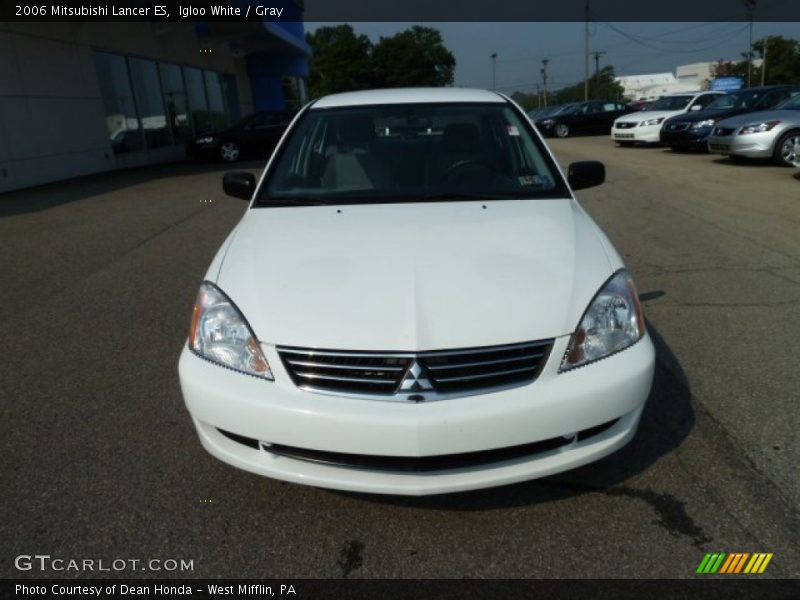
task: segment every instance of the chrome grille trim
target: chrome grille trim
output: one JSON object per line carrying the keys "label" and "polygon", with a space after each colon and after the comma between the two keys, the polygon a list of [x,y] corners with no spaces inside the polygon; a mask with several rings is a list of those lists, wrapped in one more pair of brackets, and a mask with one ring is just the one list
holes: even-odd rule
{"label": "chrome grille trim", "polygon": [[489,393],[530,384],[538,377],[549,356],[554,340],[553,339],[497,346],[414,352],[338,351],[334,350],[277,346],[276,350],[290,378],[299,389],[314,393],[386,401],[433,401]]}

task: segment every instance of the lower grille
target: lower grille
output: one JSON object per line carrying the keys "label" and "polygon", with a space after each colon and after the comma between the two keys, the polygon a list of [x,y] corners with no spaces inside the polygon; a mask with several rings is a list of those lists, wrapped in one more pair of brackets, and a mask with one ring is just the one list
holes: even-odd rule
{"label": "lower grille", "polygon": [[547,340],[510,345],[414,353],[370,352],[342,351],[279,347],[278,353],[291,379],[299,388],[310,391],[379,399],[425,401],[471,395],[493,389],[503,389],[531,383],[538,376],[546,361],[553,343],[551,339]]}
{"label": "lower grille", "polygon": [[664,126],[665,131],[673,132],[684,131],[689,128],[689,123],[675,123],[671,124],[668,124]]}
{"label": "lower grille", "polygon": [[624,133],[615,133],[614,136],[615,139],[632,139],[635,137],[634,134]]}
{"label": "lower grille", "polygon": [[526,444],[482,451],[444,455],[417,457],[363,455],[313,450],[276,444],[262,444],[263,450],[272,454],[289,458],[333,466],[370,470],[397,472],[428,472],[488,465],[516,459],[527,458],[568,445],[577,439],[579,443],[598,435],[614,426],[619,419],[615,419],[597,426],[580,431],[576,437],[558,437]]}
{"label": "lower grille", "polygon": [[709,149],[713,151],[722,152],[729,152],[730,150],[730,146],[726,144],[709,143]]}

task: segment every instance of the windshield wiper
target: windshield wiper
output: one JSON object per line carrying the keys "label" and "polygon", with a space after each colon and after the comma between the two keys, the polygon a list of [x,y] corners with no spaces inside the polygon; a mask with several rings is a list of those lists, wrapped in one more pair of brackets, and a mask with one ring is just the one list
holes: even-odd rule
{"label": "windshield wiper", "polygon": [[333,204],[330,200],[322,197],[308,196],[301,197],[293,197],[271,198],[264,200],[257,205],[264,206],[278,207],[281,206],[327,206]]}

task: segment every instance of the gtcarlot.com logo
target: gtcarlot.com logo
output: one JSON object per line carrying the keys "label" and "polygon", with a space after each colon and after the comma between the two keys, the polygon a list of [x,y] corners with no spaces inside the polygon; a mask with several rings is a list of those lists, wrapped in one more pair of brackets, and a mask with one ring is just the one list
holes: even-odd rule
{"label": "gtcarlot.com logo", "polygon": [[53,557],[49,555],[18,555],[15,559],[14,563],[17,570],[22,571],[82,572],[112,572],[135,571],[170,572],[189,572],[194,571],[194,559],[154,558],[143,559],[133,558],[118,558],[110,559]]}
{"label": "gtcarlot.com logo", "polygon": [[762,574],[773,557],[773,553],[755,553],[751,554],[746,552],[730,553],[719,552],[717,553],[707,553],[696,570],[697,574]]}

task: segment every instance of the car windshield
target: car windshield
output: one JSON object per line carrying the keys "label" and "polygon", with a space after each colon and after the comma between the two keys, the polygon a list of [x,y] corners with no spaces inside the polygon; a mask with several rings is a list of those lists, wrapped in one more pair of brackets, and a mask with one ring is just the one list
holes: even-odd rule
{"label": "car windshield", "polygon": [[436,104],[407,104],[311,109],[305,113],[278,154],[259,195],[256,205],[362,203],[467,199],[495,199],[568,197],[568,192],[552,160],[525,120],[507,103],[440,103]]}
{"label": "car windshield", "polygon": [[666,111],[681,110],[685,109],[694,97],[693,95],[687,95],[685,96],[671,96],[663,97],[654,102],[647,107],[647,111],[655,111],[662,110]]}
{"label": "car windshield", "polygon": [[789,100],[778,106],[776,109],[785,110],[800,110],[800,91],[793,93]]}
{"label": "car windshield", "polygon": [[744,90],[727,94],[720,97],[708,106],[706,110],[747,110],[753,107],[764,94],[764,91],[754,90]]}

